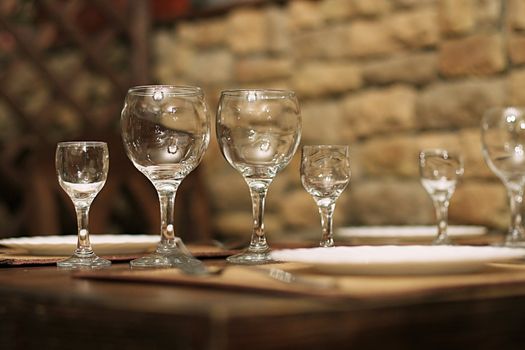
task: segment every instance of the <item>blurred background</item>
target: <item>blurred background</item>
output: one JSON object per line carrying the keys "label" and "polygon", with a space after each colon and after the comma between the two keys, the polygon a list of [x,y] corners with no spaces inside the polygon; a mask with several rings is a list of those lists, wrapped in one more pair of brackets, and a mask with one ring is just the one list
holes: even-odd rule
{"label": "blurred background", "polygon": [[[202,86],[214,117],[220,91],[227,88],[264,87],[295,89],[299,97],[303,119],[302,144],[350,144],[351,152],[352,181],[337,203],[335,225],[431,224],[435,221],[432,205],[418,179],[417,156],[420,148],[443,147],[461,151],[465,157],[465,174],[450,204],[450,223],[485,225],[499,230],[507,225],[508,211],[504,187],[492,174],[482,159],[479,126],[483,111],[492,106],[525,103],[525,0],[291,0],[287,1],[213,0],[2,0],[0,10],[0,236],[74,234],[76,226],[72,204],[58,185],[54,169],[54,152],[57,141],[89,139],[108,141],[110,148],[110,171],[107,184],[92,205],[90,225],[94,233],[156,233],[158,229],[158,201],[153,187],[125,156],[120,138],[119,117],[126,91],[131,85],[157,83]],[[249,237],[252,222],[249,191],[241,176],[221,157],[214,134],[202,165],[183,182],[176,201],[178,234],[189,240],[196,239]],[[269,240],[295,233],[321,230],[316,206],[299,182],[299,151],[290,165],[277,176],[268,193],[265,222]]]}

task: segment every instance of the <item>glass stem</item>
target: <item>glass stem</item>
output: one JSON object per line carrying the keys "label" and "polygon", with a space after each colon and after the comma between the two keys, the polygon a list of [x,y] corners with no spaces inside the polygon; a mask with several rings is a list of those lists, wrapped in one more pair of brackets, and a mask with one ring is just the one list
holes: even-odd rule
{"label": "glass stem", "polygon": [[522,223],[522,212],[523,192],[523,188],[517,189],[509,189],[508,194],[510,201],[511,220],[510,227],[508,235],[506,239],[507,242],[514,242],[522,240],[524,237]]}
{"label": "glass stem", "polygon": [[448,222],[448,214],[449,200],[444,200],[442,201],[434,201],[434,205],[436,213],[437,224],[438,232],[437,238],[434,240],[434,244],[450,244],[449,238],[447,234]]}
{"label": "glass stem", "polygon": [[171,184],[156,186],[157,188],[160,205],[161,223],[161,240],[157,250],[163,252],[177,247],[175,238],[174,217],[174,209],[176,193],[180,183]]}
{"label": "glass stem", "polygon": [[320,242],[321,247],[334,247],[333,232],[333,214],[335,207],[335,202],[332,202],[326,205],[319,205],[318,207],[321,218],[322,232],[322,238]]}
{"label": "glass stem", "polygon": [[248,249],[253,252],[262,253],[269,251],[269,247],[266,240],[264,228],[264,214],[265,200],[270,182],[271,181],[251,180],[248,183],[250,190],[252,203],[253,221],[253,230],[250,245]]}
{"label": "glass stem", "polygon": [[93,251],[90,242],[88,227],[90,203],[78,203],[80,204],[75,204],[75,208],[77,219],[78,234],[77,243],[77,248],[75,251],[75,255],[82,257],[93,255]]}

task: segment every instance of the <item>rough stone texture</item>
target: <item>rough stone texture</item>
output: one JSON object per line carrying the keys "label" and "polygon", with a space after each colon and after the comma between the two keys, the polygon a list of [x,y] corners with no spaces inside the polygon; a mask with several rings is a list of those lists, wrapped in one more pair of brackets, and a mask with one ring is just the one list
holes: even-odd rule
{"label": "rough stone texture", "polygon": [[264,52],[268,48],[267,33],[268,30],[266,17],[264,12],[256,9],[248,8],[241,8],[230,13],[228,20],[226,34],[229,47],[235,54],[247,54],[260,52]]}
{"label": "rough stone texture", "polygon": [[522,0],[508,0],[507,6],[508,10],[507,9],[509,23],[512,28],[521,30],[525,30],[525,2]]}
{"label": "rough stone texture", "polygon": [[519,69],[521,70],[516,70],[512,72],[508,78],[507,84],[508,88],[508,104],[517,105],[525,105],[525,69]]}
{"label": "rough stone texture", "polygon": [[341,58],[347,56],[350,50],[349,46],[348,25],[344,24],[340,24],[322,28],[318,30],[299,33],[292,38],[292,53],[294,54],[297,61],[315,58],[329,58],[327,59]]}
{"label": "rough stone texture", "polygon": [[508,48],[511,61],[515,64],[521,64],[525,63],[525,35],[520,35],[516,34],[511,36],[508,42]]}
{"label": "rough stone texture", "polygon": [[348,47],[349,54],[353,57],[359,57],[376,56],[390,54],[400,50],[401,45],[393,36],[391,30],[393,29],[384,21],[377,20],[369,21],[361,21],[352,22],[348,30],[347,36],[348,40],[346,44]]}
{"label": "rough stone texture", "polygon": [[360,72],[354,64],[334,62],[330,64],[322,62],[309,62],[299,67],[295,73],[292,82],[293,89],[303,96],[317,96],[334,93],[341,93],[358,88],[361,84],[361,77]]}
{"label": "rough stone texture", "polygon": [[293,30],[300,30],[316,28],[321,27],[324,23],[324,18],[323,13],[320,9],[320,3],[304,0],[298,1],[292,1],[288,8],[289,13],[288,14],[291,19],[290,25]]}
{"label": "rough stone texture", "polygon": [[394,15],[387,21],[387,30],[395,40],[401,43],[404,47],[413,48],[431,47],[437,45],[439,38],[439,28],[437,24],[437,14],[431,7],[424,7],[422,8],[417,8],[413,10]]}
{"label": "rough stone texture", "polygon": [[[418,154],[421,149],[440,147],[462,152],[465,160],[465,173],[451,202],[450,217],[452,223],[486,225],[499,228],[506,227],[509,213],[503,186],[486,165],[481,152],[479,125],[483,112],[492,106],[510,104],[525,104],[525,68],[525,51],[523,1],[506,0],[506,17],[502,19],[501,0],[299,0],[278,4],[239,7],[225,15],[190,21],[181,20],[171,28],[159,28],[154,35],[154,71],[158,82],[196,84],[204,88],[213,115],[221,90],[226,88],[259,87],[287,88],[297,90],[303,117],[302,144],[350,144],[351,153],[352,183],[338,201],[335,221],[343,224],[435,224],[435,217],[431,202],[419,181]],[[241,176],[223,159],[213,138],[202,165],[214,212],[213,221],[217,232],[248,239],[251,232],[251,206],[248,188]],[[270,187],[266,205],[266,222],[270,240],[281,231],[312,232],[320,230],[319,217],[314,202],[300,185],[300,148],[290,163],[276,178]],[[62,117],[67,126],[67,111],[57,111]],[[43,97],[29,93],[39,104]]]}
{"label": "rough stone texture", "polygon": [[459,132],[460,146],[460,150],[464,157],[464,165],[465,169],[464,178],[489,178],[494,180],[495,176],[486,164],[481,151],[482,147],[480,129],[478,128],[464,129]]}
{"label": "rough stone texture", "polygon": [[431,201],[418,180],[404,181],[397,181],[385,179],[361,182],[352,187],[352,197],[354,205],[352,210],[355,218],[354,224],[383,225],[408,224],[429,224],[434,223],[434,215]]}
{"label": "rough stone texture", "polygon": [[363,78],[367,83],[376,84],[387,84],[397,82],[409,83],[418,85],[427,83],[435,79],[437,75],[437,56],[433,53],[418,53],[412,54],[405,54],[394,56],[364,64],[362,71]]}
{"label": "rough stone texture", "polygon": [[483,112],[490,107],[504,104],[505,100],[505,88],[502,80],[468,80],[449,83],[437,83],[422,91],[418,96],[416,106],[417,123],[419,127],[424,129],[431,128],[456,128],[478,126]]}
{"label": "rough stone texture", "polygon": [[503,185],[499,182],[484,182],[464,181],[459,183],[455,193],[452,198],[449,210],[449,215],[450,219],[460,223],[467,224],[485,225],[491,227],[502,229],[508,226],[510,219],[510,213],[508,208],[506,192]]}
{"label": "rough stone texture", "polygon": [[218,19],[206,20],[201,20],[197,22],[181,22],[177,29],[177,34],[181,41],[195,46],[201,48],[207,48],[224,44],[226,39],[227,23],[222,17]]}
{"label": "rough stone texture", "polygon": [[338,21],[346,19],[352,17],[355,13],[355,9],[352,2],[348,0],[325,0],[321,2],[319,9],[323,15],[326,21]]}
{"label": "rough stone texture", "polygon": [[441,32],[445,34],[463,34],[472,30],[476,23],[476,14],[475,7],[477,0],[439,0],[439,21]]}
{"label": "rough stone texture", "polygon": [[464,38],[450,40],[443,42],[439,51],[439,67],[440,71],[443,75],[452,77],[472,75],[488,75],[497,73],[503,71],[506,67],[506,61],[504,53],[504,47],[502,39],[498,34],[490,35],[477,34]]}
{"label": "rough stone texture", "polygon": [[375,16],[383,14],[390,10],[390,0],[348,0],[348,2],[351,2],[353,7],[356,14],[364,16]]}
{"label": "rough stone texture", "polygon": [[263,81],[281,78],[285,78],[291,75],[293,70],[293,65],[291,60],[286,57],[280,58],[255,56],[257,57],[250,57],[239,59],[235,64],[235,77],[238,82],[254,82]]}
{"label": "rough stone texture", "polygon": [[399,85],[384,89],[372,90],[347,97],[343,102],[343,107],[347,124],[351,128],[354,135],[358,137],[367,136],[372,134],[405,130],[414,126],[415,108],[415,103],[416,95],[415,90],[409,87]]}
{"label": "rough stone texture", "polygon": [[[344,130],[343,126],[345,125],[343,113],[337,101],[329,100],[323,101],[304,102],[301,107],[301,111],[303,124],[302,135],[302,140],[303,144],[320,144],[325,143],[336,144],[350,141],[345,137],[352,132]],[[333,127],[337,125],[339,127]]]}
{"label": "rough stone texture", "polygon": [[476,20],[477,28],[480,30],[488,30],[486,29],[494,30],[498,29],[501,16],[502,4],[501,0],[477,0],[476,7],[476,13],[477,11]]}

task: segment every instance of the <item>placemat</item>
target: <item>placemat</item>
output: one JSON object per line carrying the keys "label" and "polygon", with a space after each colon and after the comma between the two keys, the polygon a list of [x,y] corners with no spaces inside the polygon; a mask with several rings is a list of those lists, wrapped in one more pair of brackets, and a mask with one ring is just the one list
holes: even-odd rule
{"label": "placemat", "polygon": [[[424,276],[351,276],[324,275],[311,270],[303,265],[294,263],[283,263],[257,267],[227,266],[218,275],[198,276],[185,275],[176,269],[148,270],[115,270],[81,271],[74,274],[76,278],[149,283],[157,283],[213,289],[225,289],[239,292],[241,291],[336,298],[347,298],[359,300],[390,300],[413,299],[434,296],[434,300],[441,295],[472,296],[478,293],[489,293],[493,291],[512,293],[518,289],[525,293],[525,264],[491,264],[483,272],[465,274]],[[269,270],[275,268],[293,273],[301,279],[300,283],[286,283],[270,277],[266,274],[261,273],[261,269]]]}
{"label": "placemat", "polygon": [[[68,257],[66,256],[45,256],[29,255],[23,252],[5,249],[0,251],[0,267],[28,265],[50,265],[57,264],[55,263]],[[198,258],[221,258],[238,253],[240,250],[224,249],[216,246],[193,244],[188,244],[187,247],[194,256]],[[107,259],[116,262],[126,262],[138,258],[147,254],[148,253],[139,253],[141,254],[123,255],[107,255],[101,256]]]}

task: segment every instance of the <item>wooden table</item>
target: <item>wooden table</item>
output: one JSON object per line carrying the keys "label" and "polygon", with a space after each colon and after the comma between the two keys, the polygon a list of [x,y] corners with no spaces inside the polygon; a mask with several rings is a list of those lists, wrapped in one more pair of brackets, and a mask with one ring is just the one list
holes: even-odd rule
{"label": "wooden table", "polygon": [[[449,349],[523,349],[525,345],[525,285],[485,290],[474,290],[422,300],[376,301],[370,302],[263,294],[124,282],[86,280],[71,278],[70,272],[58,270],[54,267],[13,267],[0,269],[0,349],[60,348],[73,349],[198,349]],[[111,269],[128,269],[128,264],[115,264]]]}

